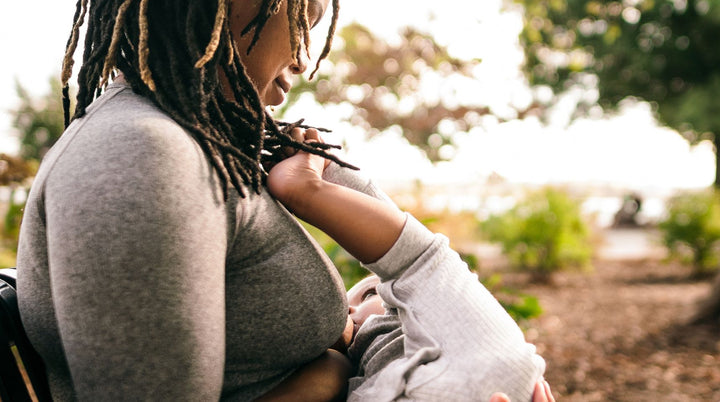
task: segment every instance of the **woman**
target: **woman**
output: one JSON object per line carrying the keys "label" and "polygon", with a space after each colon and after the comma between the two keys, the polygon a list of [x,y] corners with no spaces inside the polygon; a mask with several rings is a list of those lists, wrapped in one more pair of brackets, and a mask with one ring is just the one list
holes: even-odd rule
{"label": "woman", "polygon": [[[290,213],[265,191],[262,164],[278,161],[289,147],[326,155],[323,148],[294,141],[288,134],[291,127],[279,125],[265,112],[265,107],[281,103],[294,75],[307,71],[307,33],[330,6],[329,0],[282,1],[79,0],[63,72],[65,84],[69,78],[81,26],[87,16],[83,62],[79,74],[78,101],[72,123],[42,163],[27,202],[18,252],[18,280],[21,312],[28,335],[45,362],[53,397],[57,400],[251,400],[268,392],[302,366],[320,357],[340,337],[346,322],[348,308],[343,284],[331,262]],[[333,3],[333,22],[337,14],[337,1]]]}
{"label": "woman", "polygon": [[[340,278],[328,258],[285,208],[265,189],[266,167],[274,166],[296,150],[344,163],[324,151],[330,147],[297,136],[297,126],[276,123],[264,108],[282,102],[291,85],[291,75],[306,72],[309,31],[329,7],[329,0],[219,0],[215,2],[184,0],[79,0],[63,71],[64,84],[69,79],[80,28],[88,18],[76,111],[63,137],[44,159],[27,202],[18,253],[20,308],[28,335],[46,363],[52,393],[55,400],[249,400],[273,394],[310,368],[332,374],[329,381],[314,382],[321,391],[344,383],[349,371],[344,361],[328,349],[340,336],[347,321],[348,307]],[[397,220],[360,259],[369,262],[389,249],[403,228]],[[328,51],[337,17],[338,1],[333,0],[333,18],[322,58]],[[325,227],[334,236],[343,237],[346,227]],[[280,189],[276,195],[294,210],[295,204]]]}

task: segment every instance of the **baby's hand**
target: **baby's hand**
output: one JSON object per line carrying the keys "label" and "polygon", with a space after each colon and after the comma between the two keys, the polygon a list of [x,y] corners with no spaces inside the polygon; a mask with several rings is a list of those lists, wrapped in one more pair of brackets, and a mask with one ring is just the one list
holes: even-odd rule
{"label": "baby's hand", "polygon": [[[551,392],[549,384],[545,380],[541,380],[536,383],[534,390],[532,402],[555,402],[555,399]],[[506,394],[502,393],[495,393],[490,397],[490,402],[512,402]]]}

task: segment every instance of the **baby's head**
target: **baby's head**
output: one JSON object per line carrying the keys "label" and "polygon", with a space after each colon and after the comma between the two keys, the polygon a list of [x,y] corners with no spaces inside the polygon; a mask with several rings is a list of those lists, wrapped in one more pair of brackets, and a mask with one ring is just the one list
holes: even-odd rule
{"label": "baby's head", "polygon": [[349,308],[349,312],[346,326],[341,339],[338,343],[342,344],[340,348],[346,350],[348,346],[352,343],[359,328],[367,319],[370,315],[381,315],[385,313],[382,300],[376,291],[376,286],[380,283],[380,279],[375,275],[370,275],[353,286],[347,293]]}
{"label": "baby's head", "polygon": [[377,293],[376,288],[381,280],[375,275],[370,275],[359,282],[350,289],[347,293],[349,308],[349,315],[357,327],[361,326],[370,315],[380,315],[386,313],[383,305],[383,301]]}

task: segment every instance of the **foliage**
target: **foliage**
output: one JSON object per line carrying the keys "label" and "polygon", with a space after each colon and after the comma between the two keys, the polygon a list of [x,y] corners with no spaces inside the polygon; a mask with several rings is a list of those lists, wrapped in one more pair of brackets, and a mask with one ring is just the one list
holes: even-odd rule
{"label": "foliage", "polygon": [[50,90],[44,95],[35,99],[20,83],[16,83],[16,91],[20,105],[10,112],[13,116],[13,127],[19,132],[20,146],[20,157],[26,160],[40,161],[45,154],[61,135],[64,129],[62,102],[62,88],[59,80],[54,77],[49,80]]}
{"label": "foliage", "polygon": [[2,153],[0,153],[0,186],[9,186],[14,187],[26,185],[29,180],[35,175],[38,165],[34,162],[25,160],[21,158]]}
{"label": "foliage", "polygon": [[668,201],[667,216],[659,225],[664,243],[669,250],[672,257],[688,260],[692,263],[695,275],[704,276],[717,270],[720,263],[718,256],[720,252],[720,195],[715,191],[708,191],[679,194]]}
{"label": "foliage", "polygon": [[[286,107],[290,106],[302,92],[312,92],[317,102],[324,104],[350,104],[355,109],[349,121],[372,135],[391,128],[400,130],[410,143],[425,151],[431,161],[443,160],[439,149],[446,145],[453,146],[452,132],[467,131],[478,117],[490,113],[488,106],[459,104],[453,95],[451,101],[440,96],[441,88],[432,88],[437,96],[430,100],[423,90],[423,80],[431,74],[443,81],[452,76],[470,79],[472,70],[480,60],[460,60],[449,55],[446,49],[436,43],[431,36],[410,28],[405,29],[398,44],[390,44],[375,36],[366,28],[355,23],[343,28],[339,33],[339,42],[344,44],[344,48],[335,50],[328,58],[334,66],[330,74],[321,72],[315,80],[302,82],[296,86],[296,91],[290,93]],[[441,129],[441,125],[452,126],[451,133]]]}
{"label": "foliage", "polygon": [[[486,277],[480,278],[480,282],[496,297],[499,302],[508,313],[516,322],[520,322],[540,316],[543,311],[538,301],[537,297],[525,294],[513,288],[502,285],[502,276],[496,273]],[[476,255],[461,253],[461,258],[467,263],[470,270],[477,273],[479,265],[479,261]]]}
{"label": "foliage", "polygon": [[501,243],[504,252],[516,267],[529,271],[545,279],[550,279],[551,274],[555,271],[572,267],[589,268],[592,251],[589,228],[581,216],[580,203],[561,190],[548,187],[532,194],[509,210],[501,214],[491,216],[481,224],[481,229],[490,241]]}
{"label": "foliage", "polygon": [[18,132],[20,143],[20,152],[18,156],[0,154],[0,186],[6,186],[10,189],[5,213],[0,231],[0,266],[14,266],[19,231],[24,208],[24,197],[17,196],[28,192],[32,179],[36,173],[41,159],[60,136],[64,130],[63,116],[61,98],[61,86],[58,78],[50,78],[50,90],[46,94],[38,98],[33,97],[23,86],[16,82],[16,92],[20,104],[10,112],[13,117],[12,125]]}
{"label": "foliage", "polygon": [[2,227],[0,227],[0,267],[7,267],[14,266],[16,257],[19,232],[25,204],[24,199],[19,201],[17,196],[18,192],[23,192],[28,190],[26,188],[12,187],[11,186],[5,213],[3,218]]}
{"label": "foliage", "polygon": [[5,211],[0,232],[0,267],[5,267],[14,266],[15,264],[19,231],[25,204],[24,197],[18,197],[18,194],[25,193],[29,190],[30,181],[37,171],[37,161],[27,161],[21,158],[5,154],[0,154],[0,185],[9,189],[9,193]]}
{"label": "foliage", "polygon": [[[716,44],[720,35],[720,0],[645,0],[619,1],[579,0],[513,0],[524,7],[524,27],[521,38],[526,57],[525,72],[531,84],[550,86],[556,94],[571,88],[583,87],[592,92],[597,83],[597,93],[580,106],[581,113],[597,101],[602,106],[611,110],[623,99],[629,96],[639,97],[653,104],[661,121],[680,132],[693,142],[708,138],[715,134],[715,145],[720,144],[720,99],[716,96],[720,88],[720,53]],[[720,183],[720,175],[715,182]]]}

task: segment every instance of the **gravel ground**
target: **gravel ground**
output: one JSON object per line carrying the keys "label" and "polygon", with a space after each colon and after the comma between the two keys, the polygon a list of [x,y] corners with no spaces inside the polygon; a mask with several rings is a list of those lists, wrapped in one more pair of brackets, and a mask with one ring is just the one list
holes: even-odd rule
{"label": "gravel ground", "polygon": [[720,401],[720,325],[688,325],[689,320],[699,301],[706,297],[710,289],[710,280],[691,280],[689,268],[675,263],[666,263],[656,257],[647,259],[599,260],[594,262],[594,271],[590,273],[558,273],[552,284],[535,284],[525,274],[505,273],[504,282],[539,298],[544,314],[526,324],[526,337],[535,344],[548,365],[546,376],[558,401]]}

